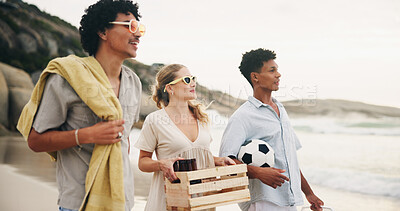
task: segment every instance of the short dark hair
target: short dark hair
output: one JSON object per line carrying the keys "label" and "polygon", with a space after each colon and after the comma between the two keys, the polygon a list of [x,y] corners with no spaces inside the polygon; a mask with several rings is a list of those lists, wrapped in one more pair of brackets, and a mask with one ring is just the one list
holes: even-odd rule
{"label": "short dark hair", "polygon": [[260,71],[263,66],[263,62],[267,62],[272,59],[272,60],[276,59],[276,55],[274,51],[268,50],[262,48],[258,48],[260,49],[252,50],[243,54],[241,63],[239,67],[240,71],[242,74],[253,87],[251,80],[250,75],[253,72],[260,72]]}
{"label": "short dark hair", "polygon": [[127,14],[132,13],[138,21],[141,16],[138,12],[138,7],[137,3],[133,4],[133,2],[128,0],[101,0],[96,3],[90,6],[86,9],[84,14],[80,22],[79,32],[81,37],[81,42],[83,49],[87,52],[92,56],[97,52],[99,43],[99,39],[98,32],[104,32],[106,28],[112,27],[111,26],[110,22],[114,21],[119,13]]}

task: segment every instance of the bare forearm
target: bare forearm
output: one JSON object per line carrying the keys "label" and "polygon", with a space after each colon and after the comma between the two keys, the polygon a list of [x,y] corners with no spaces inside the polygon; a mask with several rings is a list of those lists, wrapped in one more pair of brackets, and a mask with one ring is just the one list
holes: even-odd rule
{"label": "bare forearm", "polygon": [[[48,131],[41,134],[37,132],[33,127],[30,134],[28,138],[28,144],[31,149],[36,152],[49,152],[56,151],[77,146],[77,144],[75,138],[75,131]],[[78,133],[78,137],[83,135]]]}
{"label": "bare forearm", "polygon": [[248,175],[248,176],[250,179],[254,179],[258,178],[259,173],[258,173],[257,169],[258,167],[247,165]]}
{"label": "bare forearm", "polygon": [[92,126],[79,129],[77,133],[77,138],[75,135],[76,130],[66,131],[58,131],[54,130],[41,133],[39,133],[32,127],[31,132],[28,137],[28,142],[29,146],[33,151],[38,152],[49,152],[56,151],[76,146],[78,141],[80,145],[81,144],[87,144],[91,143],[100,144],[112,144],[121,141],[119,134],[123,132],[123,128],[124,120],[113,120],[115,121],[100,122]]}
{"label": "bare forearm", "polygon": [[324,204],[324,202],[315,195],[307,181],[300,170],[301,178],[301,188],[306,197],[306,198],[310,204],[311,204],[310,209],[317,211],[321,211],[323,210],[321,206],[325,205]]}
{"label": "bare forearm", "polygon": [[157,160],[153,160],[152,158],[148,157],[143,157],[139,158],[138,166],[141,171],[146,172],[153,172],[160,171],[160,162]]}
{"label": "bare forearm", "polygon": [[[257,169],[258,167],[247,165],[247,172],[248,178],[253,179],[257,178]],[[243,164],[242,162],[237,159],[231,159],[237,164]]]}
{"label": "bare forearm", "polygon": [[313,194],[313,192],[310,186],[300,170],[301,180],[301,187],[302,191],[306,196],[312,194]]}

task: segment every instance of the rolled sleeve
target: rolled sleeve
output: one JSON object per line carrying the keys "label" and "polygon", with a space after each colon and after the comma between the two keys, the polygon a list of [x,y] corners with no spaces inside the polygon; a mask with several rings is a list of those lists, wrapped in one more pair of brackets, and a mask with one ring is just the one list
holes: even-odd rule
{"label": "rolled sleeve", "polygon": [[72,90],[73,91],[65,79],[60,76],[56,74],[50,74],[47,79],[41,101],[32,126],[38,133],[42,133],[48,130],[53,129],[59,128],[66,120],[68,112],[68,92]]}

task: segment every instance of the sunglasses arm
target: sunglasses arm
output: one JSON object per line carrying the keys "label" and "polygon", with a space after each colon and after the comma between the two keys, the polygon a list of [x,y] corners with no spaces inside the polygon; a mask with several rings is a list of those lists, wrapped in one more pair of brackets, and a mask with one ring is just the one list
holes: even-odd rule
{"label": "sunglasses arm", "polygon": [[108,23],[112,24],[125,25],[131,25],[130,22],[110,22]]}

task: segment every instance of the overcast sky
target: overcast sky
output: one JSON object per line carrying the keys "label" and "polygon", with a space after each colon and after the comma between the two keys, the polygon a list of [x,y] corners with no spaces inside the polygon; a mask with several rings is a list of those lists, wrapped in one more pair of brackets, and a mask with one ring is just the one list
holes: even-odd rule
{"label": "overcast sky", "polygon": [[[142,17],[141,22],[147,26],[147,33],[140,41],[137,60],[146,64],[159,63],[181,63],[187,66],[193,74],[199,77],[199,83],[213,89],[217,89],[237,97],[245,98],[252,93],[251,87],[241,75],[238,69],[242,54],[247,51],[261,47],[273,50],[277,53],[277,62],[281,75],[281,89],[274,95],[281,101],[295,99],[312,98],[325,99],[330,98],[352,100],[375,104],[400,107],[400,0],[304,0],[300,1],[292,0],[273,1],[269,0],[244,1],[226,0],[213,1],[209,0],[195,1],[185,0],[138,0]],[[51,14],[57,16],[78,27],[85,8],[98,0],[24,0]]]}

